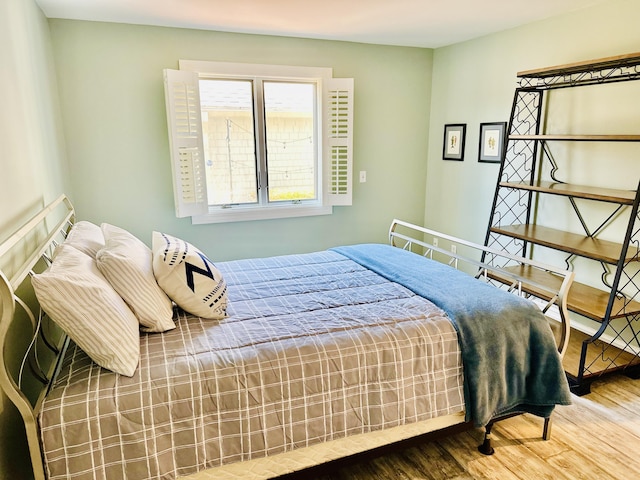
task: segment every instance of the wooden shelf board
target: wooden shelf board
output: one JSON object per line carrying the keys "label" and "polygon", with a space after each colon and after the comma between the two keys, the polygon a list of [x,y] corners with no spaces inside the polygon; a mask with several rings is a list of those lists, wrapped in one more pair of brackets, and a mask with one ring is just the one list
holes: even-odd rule
{"label": "wooden shelf board", "polygon": [[[568,294],[567,305],[569,310],[601,323],[605,315],[609,298],[609,292],[577,282],[573,282]],[[529,267],[514,266],[504,269],[539,284],[558,290],[563,279],[557,275]],[[610,319],[620,318],[629,315],[640,315],[640,302],[631,300],[625,307],[623,299],[615,298]],[[547,291],[535,285],[523,283],[522,288],[525,292],[548,301],[552,298]],[[496,273],[492,272],[489,277],[506,284],[511,284],[513,280],[508,276],[502,276]]]}
{"label": "wooden shelf board", "polygon": [[[538,225],[528,224],[518,224],[500,227],[491,227],[491,232],[512,237],[565,252],[615,265],[619,261],[622,245],[617,243],[558,230]],[[627,252],[626,261],[633,261],[637,256],[638,252],[637,248],[630,246]]]}
{"label": "wooden shelf board", "polygon": [[585,134],[555,134],[519,135],[513,134],[508,137],[509,140],[529,140],[552,141],[597,141],[620,142],[640,142],[640,135],[632,134],[617,134],[607,135]]}
{"label": "wooden shelf board", "polygon": [[619,66],[630,66],[640,64],[640,52],[608,57],[588,61],[578,62],[554,66],[541,68],[518,72],[517,77],[541,78],[555,76],[563,74],[571,74],[585,72]]}
{"label": "wooden shelf board", "polygon": [[564,183],[545,181],[539,181],[532,185],[522,182],[501,182],[500,186],[517,189],[527,190],[564,196],[602,201],[628,205],[632,205],[635,198],[636,192],[629,190],[620,190],[570,184]]}

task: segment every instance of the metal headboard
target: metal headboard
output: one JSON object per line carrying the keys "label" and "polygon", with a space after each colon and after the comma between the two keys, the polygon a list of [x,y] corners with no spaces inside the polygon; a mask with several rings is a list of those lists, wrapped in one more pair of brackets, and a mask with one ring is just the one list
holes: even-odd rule
{"label": "metal headboard", "polygon": [[[478,244],[399,220],[394,219],[389,230],[389,240],[391,245],[412,251],[421,248],[421,254],[429,258],[439,255],[439,260],[456,268],[464,268],[469,273],[488,282],[522,296],[537,298],[544,314],[551,314],[551,307],[556,306],[560,328],[560,337],[557,341],[559,354],[563,357],[568,347],[570,332],[570,320],[567,304],[568,292],[575,276],[574,272],[534,260],[516,256],[504,251]],[[548,274],[553,281],[549,283],[538,282],[539,274],[531,278],[531,271],[544,275]],[[473,258],[474,253],[480,259],[482,252],[486,253],[484,262]],[[529,273],[526,277],[523,272]],[[416,238],[417,234],[422,240]]]}
{"label": "metal headboard", "polygon": [[[8,274],[0,270],[0,353],[2,357],[0,364],[0,388],[16,407],[24,422],[30,456],[36,480],[45,480],[37,417],[48,388],[57,370],[67,343],[66,337],[63,333],[57,342],[49,341],[40,327],[41,315],[33,312],[26,302],[16,295],[16,291],[39,263],[44,262],[49,264],[56,245],[65,238],[68,231],[75,221],[75,210],[66,195],[61,195],[32,218],[0,245],[0,258],[18,258],[19,265]],[[8,334],[14,322],[25,317],[16,313],[22,309],[31,323],[32,338],[22,360],[20,370],[17,376],[10,372],[7,346]],[[42,384],[40,392],[35,399],[29,400],[23,388],[23,374],[26,368],[31,369],[32,376]],[[52,353],[54,357],[51,365],[42,367],[39,363],[37,351],[39,345],[45,345]],[[37,244],[34,248],[27,247],[35,239]]]}

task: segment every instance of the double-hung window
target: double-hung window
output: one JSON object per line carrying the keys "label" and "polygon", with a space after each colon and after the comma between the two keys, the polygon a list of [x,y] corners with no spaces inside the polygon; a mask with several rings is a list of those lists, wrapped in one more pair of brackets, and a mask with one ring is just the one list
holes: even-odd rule
{"label": "double-hung window", "polygon": [[331,69],[209,62],[180,61],[180,70],[165,70],[164,75],[176,214],[180,217],[191,216],[193,223],[207,223],[330,214],[334,205],[351,205],[352,183],[353,79],[333,79]]}

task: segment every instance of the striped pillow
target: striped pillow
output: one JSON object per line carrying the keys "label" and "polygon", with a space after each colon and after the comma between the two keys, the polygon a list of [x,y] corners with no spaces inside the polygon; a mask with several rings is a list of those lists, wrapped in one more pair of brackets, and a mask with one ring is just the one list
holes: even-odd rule
{"label": "striped pillow", "polygon": [[97,253],[96,259],[97,265],[104,276],[130,307],[141,325],[141,330],[148,332],[162,332],[176,328],[173,319],[173,306],[171,301],[158,284],[153,274],[152,253],[149,247],[136,237],[124,229],[105,223],[101,227],[107,245]]}
{"label": "striped pillow", "polygon": [[88,221],[83,220],[75,223],[70,230],[64,243],[70,245],[93,258],[95,258],[98,251],[105,246],[105,242],[103,234],[100,227]]}
{"label": "striped pillow", "polygon": [[126,376],[133,376],[139,363],[140,343],[138,321],[124,301],[111,286],[98,269],[94,259],[78,250],[64,243],[56,249],[56,255],[52,265],[47,271],[32,276],[32,282],[36,296],[42,308],[94,362],[105,368]]}
{"label": "striped pillow", "polygon": [[210,319],[221,319],[226,317],[227,295],[226,283],[220,272],[215,266],[202,252],[186,241],[163,233],[153,232],[152,242],[153,260],[153,271],[158,283],[172,300],[185,311],[200,317]]}

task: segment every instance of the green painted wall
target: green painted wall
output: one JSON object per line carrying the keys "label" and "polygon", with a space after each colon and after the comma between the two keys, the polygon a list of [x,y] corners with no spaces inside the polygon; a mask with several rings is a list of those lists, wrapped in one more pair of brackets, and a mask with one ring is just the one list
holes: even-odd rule
{"label": "green painted wall", "polygon": [[[1,0],[0,6],[0,241],[4,240],[20,225],[25,222],[38,210],[65,191],[69,191],[64,147],[48,23],[41,11],[32,0]],[[7,398],[0,394],[0,480],[29,479],[30,473],[23,430],[15,407]],[[9,367],[16,372],[20,361],[16,352],[25,350],[31,334],[23,329],[13,329],[6,344],[8,356],[17,358]],[[18,254],[13,258],[0,261],[0,267],[9,272],[20,259]]]}
{"label": "green painted wall", "polygon": [[47,20],[32,0],[3,0],[0,4],[0,121],[0,233],[0,240],[5,239],[12,230],[46,202],[51,200],[67,189],[65,154],[50,36]]}
{"label": "green painted wall", "polygon": [[[216,260],[310,251],[340,244],[375,241],[385,242],[389,223],[395,216],[418,222],[424,217],[424,197],[431,83],[432,50],[179,29],[50,19],[71,174],[71,186],[80,216],[96,222],[110,222],[128,229],[148,243],[153,229],[166,231],[192,242]],[[336,207],[333,215],[327,216],[208,225],[192,225],[189,219],[176,219],[174,213],[162,76],[163,68],[177,68],[179,59],[332,67],[336,77],[353,77],[355,81],[355,163],[354,206]],[[367,182],[360,184],[356,173],[361,170],[367,170]]]}
{"label": "green painted wall", "polygon": [[[466,42],[435,50],[426,189],[425,225],[476,242],[483,243],[498,173],[499,165],[478,163],[479,124],[485,122],[508,121],[516,83],[516,72],[640,51],[640,2],[633,0],[613,0],[591,8]],[[596,124],[584,127],[593,133],[604,133],[603,128],[617,128],[614,122],[633,133],[640,131],[637,113],[635,117],[635,126],[626,124],[625,116],[631,109],[637,110],[637,101],[630,102],[627,113],[610,115],[602,105],[584,104],[600,110],[590,110],[580,107],[581,99],[574,99],[572,103],[562,105],[572,124],[590,119]],[[464,162],[442,161],[443,126],[448,123],[467,123],[467,137]],[[605,174],[619,178],[627,173],[613,170]],[[594,91],[594,98],[602,95],[602,90]],[[585,164],[583,171],[590,171],[592,165]],[[558,132],[571,127],[560,126]]]}

